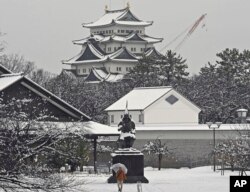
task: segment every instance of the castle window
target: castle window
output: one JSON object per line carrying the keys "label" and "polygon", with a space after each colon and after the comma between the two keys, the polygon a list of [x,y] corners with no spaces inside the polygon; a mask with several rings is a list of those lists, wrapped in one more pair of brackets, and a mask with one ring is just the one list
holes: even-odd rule
{"label": "castle window", "polygon": [[133,52],[136,52],[136,48],[131,48],[132,53]]}
{"label": "castle window", "polygon": [[117,71],[121,71],[121,67],[117,67]]}

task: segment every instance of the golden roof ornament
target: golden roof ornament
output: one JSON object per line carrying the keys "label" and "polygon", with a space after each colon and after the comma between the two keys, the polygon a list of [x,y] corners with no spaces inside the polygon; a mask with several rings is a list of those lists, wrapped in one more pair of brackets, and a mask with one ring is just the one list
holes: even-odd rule
{"label": "golden roof ornament", "polygon": [[129,10],[130,6],[130,3],[128,1],[127,3],[127,7]]}
{"label": "golden roof ornament", "polygon": [[105,13],[109,12],[108,11],[108,5],[105,5]]}

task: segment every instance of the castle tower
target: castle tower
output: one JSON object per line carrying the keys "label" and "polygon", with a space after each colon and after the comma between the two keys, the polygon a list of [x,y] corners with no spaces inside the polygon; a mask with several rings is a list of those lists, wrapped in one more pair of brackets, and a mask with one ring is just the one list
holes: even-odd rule
{"label": "castle tower", "polygon": [[101,81],[105,80],[107,81],[112,79],[118,80],[122,79],[123,75],[129,72],[136,65],[143,54],[147,56],[154,55],[160,55],[160,53],[154,49],[154,44],[162,42],[163,38],[155,38],[147,35],[145,29],[154,23],[151,21],[142,21],[131,12],[129,4],[125,9],[115,10],[108,10],[107,5],[105,8],[105,13],[101,18],[94,22],[83,24],[83,27],[90,29],[90,36],[83,39],[72,41],[75,44],[83,47],[79,54],[72,58],[63,62],[63,63],[71,66],[71,71],[77,76],[84,77],[89,81]]}

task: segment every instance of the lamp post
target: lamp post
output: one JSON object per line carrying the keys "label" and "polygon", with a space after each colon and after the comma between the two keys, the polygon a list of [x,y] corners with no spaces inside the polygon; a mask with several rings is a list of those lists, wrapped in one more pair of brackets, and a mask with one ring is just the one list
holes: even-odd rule
{"label": "lamp post", "polygon": [[241,108],[235,111],[237,111],[238,118],[240,118],[240,123],[243,124],[241,123],[246,123],[247,121],[247,114],[248,110],[243,108]]}
{"label": "lamp post", "polygon": [[213,156],[213,169],[215,173],[216,168],[215,163],[216,165],[215,150],[215,129],[217,129],[221,126],[222,122],[214,122],[216,123],[211,122],[207,122],[208,128],[213,130],[213,149],[214,147]]}

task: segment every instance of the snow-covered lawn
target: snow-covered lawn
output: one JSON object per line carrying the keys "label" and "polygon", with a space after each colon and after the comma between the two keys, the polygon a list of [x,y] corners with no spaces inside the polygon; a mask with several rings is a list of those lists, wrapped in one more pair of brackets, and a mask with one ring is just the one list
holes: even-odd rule
{"label": "snow-covered lawn", "polygon": [[[186,168],[178,169],[163,169],[159,172],[157,169],[149,168],[145,168],[145,177],[149,180],[149,184],[142,184],[142,191],[145,192],[229,192],[229,175],[238,175],[238,172],[225,171],[225,175],[221,177],[221,173],[218,171],[214,173],[211,167],[207,166],[208,167],[202,167],[190,169]],[[76,174],[76,178],[80,180],[88,181],[84,188],[90,192],[113,192],[117,191],[117,184],[108,184],[107,181],[109,175],[96,175]],[[137,184],[125,184],[123,192],[137,192]]]}

